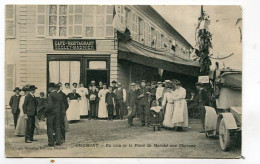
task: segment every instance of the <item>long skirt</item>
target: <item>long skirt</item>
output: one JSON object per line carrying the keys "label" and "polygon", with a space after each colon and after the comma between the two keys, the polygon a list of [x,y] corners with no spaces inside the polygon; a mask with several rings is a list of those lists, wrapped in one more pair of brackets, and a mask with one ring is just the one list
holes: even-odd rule
{"label": "long skirt", "polygon": [[80,115],[84,116],[87,115],[88,115],[88,103],[87,99],[83,99],[79,101],[80,107]]}
{"label": "long skirt", "polygon": [[184,128],[188,127],[188,112],[187,103],[185,99],[181,99],[181,100],[174,101],[174,109],[173,116],[172,120],[173,120],[174,127],[184,127]]}
{"label": "long skirt", "polygon": [[80,105],[78,101],[79,100],[70,100],[69,105],[69,107],[67,111],[66,110],[67,119],[68,121],[75,120],[80,120]]}
{"label": "long skirt", "polygon": [[25,115],[21,115],[20,113],[17,123],[17,125],[15,131],[15,135],[18,136],[25,136],[26,128],[26,124]]}
{"label": "long skirt", "polygon": [[108,113],[107,108],[105,102],[105,97],[102,97],[99,102],[98,117],[99,118],[107,118],[108,117]]}
{"label": "long skirt", "polygon": [[164,117],[163,126],[170,128],[173,128],[174,126],[173,120],[171,119],[173,119],[174,105],[173,103],[167,103]]}

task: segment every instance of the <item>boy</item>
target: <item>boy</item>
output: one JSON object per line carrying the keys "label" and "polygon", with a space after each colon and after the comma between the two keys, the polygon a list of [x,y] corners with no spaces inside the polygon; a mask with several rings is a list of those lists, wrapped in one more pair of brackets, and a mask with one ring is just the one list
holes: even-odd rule
{"label": "boy", "polygon": [[113,93],[113,89],[112,86],[110,86],[108,87],[109,91],[106,95],[105,100],[108,112],[108,120],[111,120],[112,121],[113,116],[113,112],[115,105],[115,93]]}
{"label": "boy", "polygon": [[98,103],[98,93],[97,89],[95,85],[94,84],[91,88],[91,90],[89,92],[89,99],[90,107],[89,120],[92,119],[97,119]]}

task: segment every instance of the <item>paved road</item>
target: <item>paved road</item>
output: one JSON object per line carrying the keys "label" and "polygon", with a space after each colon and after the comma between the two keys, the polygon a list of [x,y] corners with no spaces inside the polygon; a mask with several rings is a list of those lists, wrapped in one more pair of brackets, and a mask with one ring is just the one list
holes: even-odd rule
{"label": "paved road", "polygon": [[24,143],[24,137],[15,137],[13,127],[6,127],[6,153],[8,157],[13,157],[17,156],[26,157],[162,157],[185,158],[239,158],[242,149],[239,146],[233,147],[231,151],[227,152],[220,151],[218,140],[216,139],[209,139],[204,136],[206,135],[198,132],[201,126],[201,125],[199,120],[190,120],[190,128],[183,132],[179,132],[163,129],[160,131],[153,132],[149,127],[141,127],[138,118],[134,122],[136,126],[132,127],[127,127],[127,120],[110,121],[102,120],[82,120],[81,122],[70,124],[70,128],[68,133],[66,141],[62,146],[53,148],[47,147],[47,139],[46,130],[42,130],[39,135],[34,136],[39,141],[29,144]]}

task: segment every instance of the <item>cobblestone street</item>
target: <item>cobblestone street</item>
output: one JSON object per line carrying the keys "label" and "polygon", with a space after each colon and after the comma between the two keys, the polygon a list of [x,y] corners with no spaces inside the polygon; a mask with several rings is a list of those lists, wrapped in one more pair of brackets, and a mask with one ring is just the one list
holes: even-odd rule
{"label": "cobblestone street", "polygon": [[[40,130],[40,134],[33,137],[39,141],[31,143],[25,143],[23,137],[15,137],[13,126],[6,126],[6,156],[11,157],[19,156],[34,157],[134,157],[161,157],[196,158],[239,158],[241,150],[239,146],[234,147],[228,152],[224,152],[220,149],[218,139],[212,139],[206,138],[204,133],[197,133],[200,129],[201,125],[199,120],[191,119],[190,122],[190,128],[185,131],[181,132],[172,131],[164,129],[160,131],[153,132],[153,130],[147,127],[139,127],[140,123],[138,119],[134,119],[135,127],[127,127],[127,120],[117,120],[113,121],[99,120],[88,120],[84,119],[77,123],[70,124],[70,128],[68,133],[66,133],[66,142],[61,146],[52,148],[47,146],[47,139],[46,130]],[[41,122],[42,127],[44,127],[44,122]]]}

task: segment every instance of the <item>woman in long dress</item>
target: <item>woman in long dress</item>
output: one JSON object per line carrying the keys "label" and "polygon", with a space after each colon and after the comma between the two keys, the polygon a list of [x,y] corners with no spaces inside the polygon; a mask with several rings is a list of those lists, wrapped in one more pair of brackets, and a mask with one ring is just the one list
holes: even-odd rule
{"label": "woman in long dress", "polygon": [[175,89],[173,93],[174,107],[173,120],[172,124],[173,123],[176,130],[181,130],[188,127],[188,112],[187,103],[185,97],[186,99],[186,90],[182,87],[180,82],[177,80],[173,80],[173,86]]}
{"label": "woman in long dress", "polygon": [[165,87],[166,89],[167,87],[167,90],[164,95],[163,97],[162,106],[163,107],[165,108],[165,113],[164,117],[163,126],[166,128],[173,128],[174,126],[172,119],[173,115],[174,105],[173,96],[172,92],[173,92],[172,88],[172,84],[170,82],[166,82]]}
{"label": "woman in long dress", "polygon": [[108,91],[109,90],[105,88],[107,88],[105,83],[104,85],[103,83],[103,89],[100,90],[98,94],[99,100],[99,105],[98,114],[98,118],[108,118],[108,113],[105,101],[105,97]]}
{"label": "woman in long dress", "polygon": [[69,93],[68,96],[69,107],[67,111],[66,112],[67,117],[68,121],[75,121],[80,120],[80,106],[79,104],[80,96],[77,92],[76,94],[76,89],[74,89],[76,88],[72,89],[72,93]]}
{"label": "woman in long dress", "polygon": [[20,114],[17,122],[17,126],[15,130],[15,136],[20,136],[18,137],[22,136],[21,137],[25,136],[26,127],[26,123],[25,116],[23,112],[23,108],[22,108],[24,103],[25,97],[29,92],[29,86],[27,85],[23,87],[22,90],[23,92],[24,90],[24,94],[25,95],[21,96],[19,103]]}
{"label": "woman in long dress", "polygon": [[88,89],[83,86],[85,85],[81,82],[80,84],[79,82],[79,88],[77,88],[77,93],[81,96],[81,100],[79,101],[80,107],[80,116],[84,116],[88,115],[88,98],[87,100],[88,93]]}

